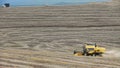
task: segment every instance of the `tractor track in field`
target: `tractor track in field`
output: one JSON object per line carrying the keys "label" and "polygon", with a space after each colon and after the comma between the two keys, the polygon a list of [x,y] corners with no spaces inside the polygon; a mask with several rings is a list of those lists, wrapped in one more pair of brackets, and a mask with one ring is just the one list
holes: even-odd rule
{"label": "tractor track in field", "polygon": [[88,26],[90,25],[86,26],[40,26],[34,25],[32,26],[10,26],[12,27],[8,26],[10,27],[1,26],[0,29],[5,29],[9,28],[7,29],[12,28],[37,28],[41,27],[40,28],[44,27],[48,28],[46,27],[58,27],[63,28],[61,27],[65,28],[63,27],[70,28],[85,28],[98,27],[98,28],[101,27],[119,27],[120,25],[96,25],[90,26],[92,25]]}
{"label": "tractor track in field", "polygon": [[[84,61],[81,62],[77,60],[78,61],[67,59],[66,59],[56,58],[58,59],[54,58],[58,61],[48,61],[53,63],[51,64],[55,64],[56,63],[64,65],[64,64],[69,65],[75,65],[80,66],[78,65],[83,65],[90,66],[88,65],[92,66],[96,65],[97,66],[103,66],[103,68],[111,68],[109,67],[115,68],[119,68],[120,66],[119,62],[118,64],[114,63],[116,64],[109,64],[105,63],[105,61],[102,63],[97,64],[99,63],[84,62]],[[0,58],[1,63],[0,64],[5,63],[7,63],[2,65],[6,65],[17,66],[26,67],[30,68],[30,66],[37,66],[40,67],[40,66],[43,67],[41,66],[45,67],[44,66],[47,68],[47,67],[51,67],[53,66],[43,63],[45,64],[41,64],[36,62],[24,61],[19,60],[15,59],[12,59]],[[46,66],[46,65],[47,65],[48,66]],[[33,67],[31,67],[31,68],[32,68]]]}
{"label": "tractor track in field", "polygon": [[[50,58],[54,57],[53,56],[49,54],[49,55],[48,57],[44,55],[43,56],[44,52],[44,50],[42,55],[42,53],[37,55],[40,57],[38,57],[36,56],[35,58],[35,54],[38,52],[34,51],[33,54],[31,51],[31,55],[30,53],[27,54],[27,52],[25,53],[20,52],[19,53],[20,49],[15,52],[14,52],[10,49],[7,50],[9,51],[7,54],[6,50],[0,51],[3,53],[1,53],[2,55],[0,59],[1,63],[0,61],[0,65],[5,66],[9,66],[13,67],[12,66],[20,68],[24,67],[29,68],[40,67],[45,68],[49,67],[52,68],[61,67],[59,68],[63,67],[61,68],[66,68],[68,67],[64,67],[64,65],[68,65],[69,66],[73,65],[77,67],[82,66],[87,66],[85,67],[90,66],[94,66],[92,67],[96,66],[100,66],[97,68],[102,68],[100,67],[107,68],[112,68],[110,67],[115,68],[119,68],[120,66],[120,64],[116,62],[112,63],[108,63],[110,62],[103,60],[107,58],[108,57],[87,57],[89,58],[85,57],[81,56],[82,57],[77,57],[75,58],[75,56],[70,56],[65,58],[63,54],[63,58],[62,56],[56,57],[55,58],[51,60]],[[97,60],[99,61],[95,61],[91,63],[92,59]],[[15,54],[17,58],[11,56],[13,55]],[[20,60],[20,56],[23,57],[24,57],[24,59],[21,58]],[[26,57],[23,56],[26,54],[26,56]],[[82,58],[83,59],[78,59],[78,58]],[[63,65],[63,66],[59,66],[59,65]],[[27,56],[28,55],[30,55],[32,56]],[[74,57],[74,58],[70,58],[73,57]],[[29,50],[27,51],[29,52]],[[41,52],[40,50],[39,52]]]}

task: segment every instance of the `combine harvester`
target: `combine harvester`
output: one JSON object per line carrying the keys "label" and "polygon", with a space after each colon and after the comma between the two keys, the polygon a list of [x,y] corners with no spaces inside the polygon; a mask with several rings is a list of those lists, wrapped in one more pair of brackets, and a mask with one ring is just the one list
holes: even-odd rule
{"label": "combine harvester", "polygon": [[102,54],[104,54],[106,50],[104,47],[99,47],[98,45],[94,44],[86,44],[83,46],[83,50],[82,51],[78,51],[74,50],[74,55],[77,56],[102,56]]}

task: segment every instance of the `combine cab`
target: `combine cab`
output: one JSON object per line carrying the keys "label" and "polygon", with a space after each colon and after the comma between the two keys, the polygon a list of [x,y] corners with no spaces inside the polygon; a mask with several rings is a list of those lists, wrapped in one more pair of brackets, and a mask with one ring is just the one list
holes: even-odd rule
{"label": "combine cab", "polygon": [[82,55],[87,56],[102,56],[103,52],[104,54],[106,49],[102,47],[97,46],[99,45],[93,44],[86,44],[83,46],[83,50],[81,51],[76,51],[75,49],[74,54],[76,56],[84,56]]}

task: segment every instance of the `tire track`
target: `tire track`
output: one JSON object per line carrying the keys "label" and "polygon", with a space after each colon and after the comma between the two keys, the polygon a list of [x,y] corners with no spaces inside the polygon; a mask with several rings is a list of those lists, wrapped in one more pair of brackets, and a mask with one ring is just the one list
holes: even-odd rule
{"label": "tire track", "polygon": [[60,28],[65,27],[71,28],[69,27],[74,28],[85,28],[98,27],[119,27],[120,25],[119,24],[117,25],[93,25],[83,26],[79,26],[69,25],[65,25],[59,26],[61,25],[57,26],[59,25],[54,26],[50,25],[42,26],[37,25],[25,26],[8,26],[4,27],[6,26],[1,26],[0,29],[13,28],[32,28],[45,27],[62,27]]}
{"label": "tire track", "polygon": [[[34,68],[35,66],[44,68],[48,68],[47,67],[48,66],[50,65],[39,64],[41,63],[34,63],[36,62],[32,63],[34,62],[29,62],[28,60],[28,62],[15,59],[12,59],[0,58],[1,63],[0,64],[4,65],[11,65],[17,67],[15,66],[22,68]],[[44,67],[45,65],[46,67]],[[5,63],[6,64],[4,64],[4,63]]]}

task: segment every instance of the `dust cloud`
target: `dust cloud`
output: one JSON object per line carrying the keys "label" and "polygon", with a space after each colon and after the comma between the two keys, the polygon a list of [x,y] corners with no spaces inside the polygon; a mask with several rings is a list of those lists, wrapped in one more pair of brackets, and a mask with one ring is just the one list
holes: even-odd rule
{"label": "dust cloud", "polygon": [[108,50],[110,51],[106,51],[106,53],[102,56],[109,57],[120,57],[120,52],[117,50]]}

